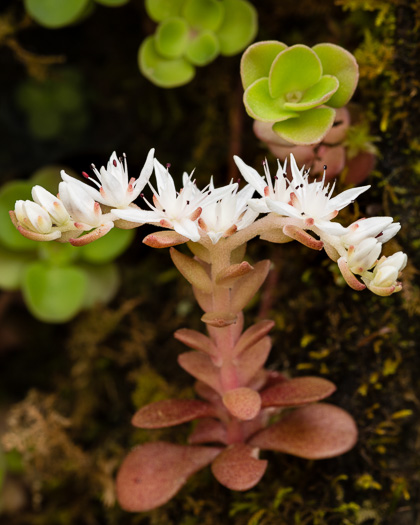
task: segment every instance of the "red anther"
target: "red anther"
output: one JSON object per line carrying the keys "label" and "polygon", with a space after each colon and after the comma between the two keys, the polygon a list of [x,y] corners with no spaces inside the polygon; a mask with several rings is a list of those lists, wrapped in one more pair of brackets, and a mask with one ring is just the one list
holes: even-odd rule
{"label": "red anther", "polygon": [[267,198],[269,196],[270,190],[268,186],[267,185],[264,189],[264,194]]}
{"label": "red anther", "polygon": [[167,162],[166,167],[168,170],[171,166],[171,164],[169,163],[168,164]]}
{"label": "red anther", "polygon": [[117,162],[114,158],[113,163],[114,167],[117,167]]}
{"label": "red anther", "polygon": [[87,173],[83,171],[82,174],[84,178],[89,179],[90,178],[88,174]]}

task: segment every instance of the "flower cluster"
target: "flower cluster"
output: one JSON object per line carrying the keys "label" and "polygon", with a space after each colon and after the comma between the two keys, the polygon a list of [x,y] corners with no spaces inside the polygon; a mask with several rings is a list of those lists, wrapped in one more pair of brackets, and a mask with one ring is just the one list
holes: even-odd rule
{"label": "flower cluster", "polygon": [[[290,155],[290,180],[286,171],[287,160],[282,167],[280,162],[273,182],[267,163],[264,162],[264,177],[237,157],[233,157],[247,184],[239,191],[237,182],[218,188],[214,187],[213,180],[201,191],[197,186],[192,174],[183,173],[183,186],[178,192],[169,170],[169,164],[165,167],[154,158],[154,150],[150,150],[139,177],[129,179],[126,160],[113,153],[107,165],[98,170],[92,165],[96,180],[85,173],[82,174],[98,187],[93,187],[62,172],[62,181],[59,186],[59,196],[55,197],[40,186],[35,186],[32,191],[33,201],[17,201],[15,209],[11,214],[16,226],[23,235],[35,240],[55,240],[80,245],[87,244],[106,234],[114,225],[120,228],[130,228],[146,223],[157,225],[178,233],[176,244],[190,240],[204,245],[215,244],[242,231],[238,246],[256,236],[276,242],[286,242],[295,239],[314,249],[324,248],[329,256],[336,261],[347,283],[356,290],[367,288],[379,295],[388,295],[401,289],[401,285],[397,280],[400,272],[406,265],[407,256],[400,251],[389,258],[383,257],[379,260],[383,244],[394,236],[401,227],[389,217],[375,217],[358,220],[347,228],[334,220],[341,210],[352,202],[371,186],[351,188],[333,197],[335,184],[325,183],[325,172],[322,181],[310,181],[309,172],[297,166],[294,156]],[[141,209],[132,202],[140,195],[149,209]],[[151,202],[142,192],[148,185],[153,193]],[[149,182],[154,168],[156,189]],[[257,221],[258,214],[269,214]],[[313,237],[307,231],[312,231],[319,239]]]}

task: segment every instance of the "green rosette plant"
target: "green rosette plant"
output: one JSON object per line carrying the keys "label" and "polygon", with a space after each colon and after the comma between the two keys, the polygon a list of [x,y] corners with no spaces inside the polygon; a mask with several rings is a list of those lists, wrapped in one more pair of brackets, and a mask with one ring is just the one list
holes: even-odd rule
{"label": "green rosette plant", "polygon": [[257,121],[272,123],[272,129],[276,134],[289,143],[303,145],[319,143],[333,126],[337,109],[346,105],[354,93],[358,80],[358,65],[353,55],[339,46],[328,43],[318,44],[311,48],[300,44],[289,47],[283,43],[275,41],[266,41],[253,44],[245,52],[241,61],[241,76],[244,89],[244,103],[248,114]]}
{"label": "green rosette plant", "polygon": [[140,47],[138,57],[140,69],[144,76],[159,87],[171,88],[183,85],[191,81],[195,74],[195,67],[204,66],[215,60],[218,55],[231,56],[236,54],[246,47],[254,38],[257,30],[257,13],[254,7],[245,0],[146,0],[146,10],[149,15],[158,25],[154,35],[147,37]]}
{"label": "green rosette plant", "polygon": [[82,310],[90,308],[99,303],[104,304],[108,302],[114,297],[119,285],[119,271],[113,260],[124,252],[131,242],[135,233],[131,230],[114,229],[105,237],[92,244],[77,248],[67,243],[36,242],[22,236],[10,222],[8,211],[18,197],[31,199],[31,189],[34,184],[39,184],[52,189],[57,186],[59,168],[50,166],[40,169],[29,181],[14,181],[5,184],[0,190],[0,289],[12,291],[21,290],[24,301],[31,314],[40,321],[51,323],[67,322]]}
{"label": "green rosette plant", "polygon": [[95,3],[104,5],[110,7],[117,7],[127,3],[130,0],[38,0],[24,0],[24,4],[27,12],[38,24],[50,29],[56,29],[70,25],[77,22],[90,15],[95,7]]}

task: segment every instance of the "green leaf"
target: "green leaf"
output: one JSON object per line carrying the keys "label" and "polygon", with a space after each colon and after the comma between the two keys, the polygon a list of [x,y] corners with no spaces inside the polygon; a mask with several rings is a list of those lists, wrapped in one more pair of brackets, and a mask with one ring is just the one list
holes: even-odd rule
{"label": "green leaf", "polygon": [[129,2],[129,0],[94,0],[98,3],[104,5],[108,7],[118,7],[123,5]]}
{"label": "green leaf", "polygon": [[191,81],[195,74],[195,67],[183,58],[169,60],[161,57],[156,51],[154,41],[154,37],[150,36],[144,40],[139,50],[138,59],[140,69],[144,76],[159,87],[170,88],[181,86]]}
{"label": "green leaf", "polygon": [[151,19],[156,22],[160,22],[170,17],[177,16],[181,14],[181,9],[185,1],[186,0],[146,0],[145,5],[146,10]]}
{"label": "green leaf", "polygon": [[326,134],[331,128],[333,124],[335,116],[335,110],[327,107],[311,109],[301,113],[299,118],[292,119],[284,122],[276,122],[273,126],[273,130],[280,136],[286,140],[294,144],[303,145],[312,144],[320,142]]}
{"label": "green leaf", "polygon": [[194,39],[189,42],[185,55],[188,60],[197,66],[203,66],[209,63],[215,59],[219,53],[219,43],[213,32],[205,31],[196,36]]}
{"label": "green leaf", "polygon": [[188,41],[189,26],[184,19],[177,17],[169,18],[163,21],[158,27],[155,34],[155,47],[157,52],[163,57],[169,59],[174,59],[179,58],[184,54]]}
{"label": "green leaf", "polygon": [[30,16],[37,22],[42,25],[49,28],[59,28],[70,24],[76,21],[84,12],[90,0],[24,0],[25,7]]}
{"label": "green leaf", "polygon": [[38,319],[45,322],[56,323],[60,323],[67,322],[79,312],[82,307],[84,302],[87,284],[87,278],[83,270],[73,266],[65,267],[56,267],[40,262],[35,262],[27,267],[24,273],[22,287],[23,296],[29,311]]}
{"label": "green leaf", "polygon": [[280,52],[284,51],[287,47],[285,44],[277,41],[266,41],[262,42],[258,42],[247,48],[242,57],[240,69],[242,82],[244,90],[250,86],[254,82],[260,78],[269,76],[270,69],[273,62]]}
{"label": "green leaf", "polygon": [[135,235],[135,230],[126,230],[115,228],[113,228],[108,234],[94,242],[78,248],[76,248],[82,259],[93,264],[100,264],[109,263],[124,252],[131,243]]}
{"label": "green leaf", "polygon": [[80,257],[80,249],[68,243],[52,242],[37,242],[38,253],[39,259],[55,266],[68,266]]}
{"label": "green leaf", "polygon": [[31,193],[32,183],[23,181],[6,183],[0,190],[0,243],[11,250],[22,251],[35,250],[37,247],[37,243],[22,236],[12,223],[9,214],[9,210],[14,210],[16,200],[24,200],[31,199]]}
{"label": "green leaf", "polygon": [[221,54],[227,56],[235,55],[243,49],[254,39],[258,29],[258,21],[256,9],[248,2],[244,0],[224,0],[225,12],[223,21],[216,34],[219,40]]}
{"label": "green leaf", "polygon": [[83,305],[85,309],[91,308],[98,304],[105,304],[114,298],[118,290],[120,283],[120,278],[118,268],[114,263],[108,263],[110,264],[100,266],[86,265],[81,265],[80,267],[85,273],[87,279],[87,283]]}
{"label": "green leaf", "polygon": [[58,186],[61,181],[60,172],[63,168],[71,176],[77,177],[77,174],[70,169],[66,167],[55,165],[48,165],[50,166],[45,166],[35,171],[32,176],[30,180],[32,184],[30,185],[40,185],[46,189],[53,194],[57,196],[58,190]]}
{"label": "green leaf", "polygon": [[273,62],[270,70],[269,79],[269,87],[271,96],[274,98],[293,92],[301,92],[305,91],[320,80],[322,75],[322,69],[321,62],[316,53],[306,46],[298,44],[288,48],[281,52]]}
{"label": "green leaf", "polygon": [[0,248],[0,288],[6,290],[17,290],[20,288],[23,274],[25,268],[29,262],[33,261],[35,255],[33,254],[11,252],[3,248]]}
{"label": "green leaf", "polygon": [[270,96],[269,89],[269,82],[268,78],[261,78],[248,87],[244,94],[244,104],[249,115],[255,119],[261,121],[269,122],[286,120],[298,116],[298,113],[284,109],[282,98],[274,99]]}
{"label": "green leaf", "polygon": [[284,107],[291,110],[300,111],[304,111],[319,106],[330,99],[332,95],[336,92],[339,86],[339,83],[336,77],[326,75],[321,78],[319,82],[309,88],[303,95],[299,102],[285,102]]}
{"label": "green leaf", "polygon": [[185,19],[189,24],[191,26],[196,29],[203,30],[216,31],[221,25],[224,15],[224,4],[218,0],[186,0],[182,12]]}
{"label": "green leaf", "polygon": [[323,73],[337,77],[339,83],[339,87],[337,91],[328,102],[329,106],[336,108],[344,106],[351,98],[357,86],[359,75],[359,71],[357,62],[354,56],[346,50],[339,46],[329,43],[317,44],[312,48],[319,57],[321,61],[323,69]]}

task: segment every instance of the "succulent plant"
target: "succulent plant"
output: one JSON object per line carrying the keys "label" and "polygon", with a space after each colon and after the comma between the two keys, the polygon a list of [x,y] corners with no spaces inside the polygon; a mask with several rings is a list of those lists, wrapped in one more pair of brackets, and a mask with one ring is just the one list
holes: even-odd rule
{"label": "succulent plant", "polygon": [[352,54],[337,45],[326,43],[318,44],[312,48],[300,44],[289,47],[283,43],[275,41],[257,42],[246,50],[241,61],[241,76],[244,89],[244,104],[249,115],[257,121],[272,123],[272,129],[280,137],[292,144],[306,145],[320,142],[332,127],[335,119],[336,109],[346,105],[354,92],[358,79],[358,65]]}
{"label": "succulent plant", "polygon": [[245,0],[178,0],[174,1],[160,0],[146,0],[146,9],[150,17],[159,24],[154,35],[147,37],[139,48],[139,67],[145,77],[158,86],[168,88],[180,86],[189,82],[195,76],[195,67],[209,64],[220,54],[227,56],[235,55],[247,46],[254,38],[257,28],[257,16],[255,8]]}

